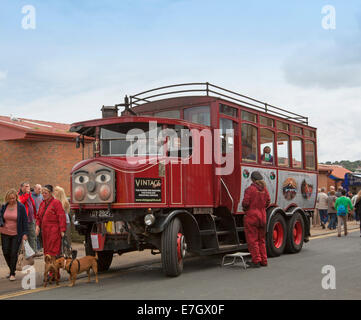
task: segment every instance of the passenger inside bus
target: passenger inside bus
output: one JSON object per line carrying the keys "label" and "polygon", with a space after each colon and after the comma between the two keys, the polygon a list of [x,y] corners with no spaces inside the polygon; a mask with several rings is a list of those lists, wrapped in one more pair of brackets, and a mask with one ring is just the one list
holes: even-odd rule
{"label": "passenger inside bus", "polygon": [[252,146],[246,143],[244,144],[242,144],[242,159],[245,160],[257,161],[256,157],[255,153],[252,152]]}
{"label": "passenger inside bus", "polygon": [[265,146],[263,150],[263,153],[261,157],[261,161],[265,163],[266,164],[273,164],[273,156],[271,154],[271,148],[269,146]]}

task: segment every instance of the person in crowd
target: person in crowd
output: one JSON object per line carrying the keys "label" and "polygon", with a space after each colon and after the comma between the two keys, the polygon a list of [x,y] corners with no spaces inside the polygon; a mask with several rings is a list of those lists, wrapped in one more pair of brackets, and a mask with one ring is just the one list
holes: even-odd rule
{"label": "person in crowd", "polygon": [[329,193],[328,198],[328,212],[329,220],[328,229],[332,230],[336,229],[337,223],[337,212],[335,207],[335,203],[337,198],[335,195],[335,191],[333,190],[332,189]]}
{"label": "person in crowd", "polygon": [[37,213],[36,206],[33,198],[32,197],[30,190],[30,184],[27,182],[23,182],[20,186],[20,190],[18,194],[19,196],[19,201],[25,206],[27,214],[28,220],[28,240],[30,245],[33,250],[37,253],[36,237],[35,232],[35,228]]}
{"label": "person in crowd", "polygon": [[64,210],[61,202],[53,197],[53,185],[45,185],[42,189],[42,194],[44,199],[40,206],[38,216],[36,223],[36,234],[39,235],[41,229],[43,244],[44,256],[48,255],[57,257],[61,252],[61,247],[62,237],[64,237],[66,229],[66,218]]}
{"label": "person in crowd", "polygon": [[66,215],[66,227],[65,238],[68,244],[71,245],[71,229],[70,210],[70,205],[68,200],[67,199],[65,192],[63,188],[59,186],[54,187],[54,198],[59,200],[61,203]]}
{"label": "person in crowd", "polygon": [[261,157],[261,161],[266,163],[267,164],[273,164],[273,156],[271,154],[271,148],[269,146],[265,146],[263,150],[263,153]]}
{"label": "person in crowd", "polygon": [[[316,199],[315,210],[312,217],[312,222],[313,226],[321,225],[319,213],[319,204],[317,200]],[[321,188],[318,188],[317,196],[318,198],[318,194],[321,192]]]}
{"label": "person in crowd", "polygon": [[338,237],[341,237],[341,224],[343,221],[344,229],[344,234],[346,237],[348,233],[347,230],[347,217],[349,210],[353,210],[353,206],[351,202],[350,198],[346,197],[346,190],[342,189],[341,193],[341,197],[337,198],[335,205],[336,211],[337,209],[338,225]]}
{"label": "person in crowd", "polygon": [[325,226],[328,220],[328,216],[327,212],[328,208],[328,197],[326,193],[325,192],[326,190],[323,186],[321,189],[321,192],[318,194],[317,199],[318,206],[320,218],[321,227],[325,230]]}
{"label": "person in crowd", "polygon": [[[31,195],[34,200],[37,212],[38,212],[40,205],[43,200],[43,197],[41,192],[42,188],[43,187],[39,184],[37,184],[34,186],[34,190]],[[41,256],[42,254],[41,252],[42,248],[42,244],[41,233],[38,234],[40,235],[36,237],[37,239],[36,238],[37,251],[39,251],[35,254],[35,258],[37,256]]]}
{"label": "person in crowd", "polygon": [[5,203],[0,210],[0,225],[1,241],[3,254],[10,271],[8,278],[11,282],[15,280],[16,266],[18,258],[18,252],[22,241],[28,239],[28,219],[25,207],[23,204],[18,201],[18,192],[14,189],[10,189],[5,196]]}
{"label": "person in crowd", "polygon": [[328,194],[328,197],[333,190],[335,193],[335,187],[334,186],[330,186]]}
{"label": "person in crowd", "polygon": [[250,267],[254,267],[267,266],[267,255],[265,243],[266,225],[266,209],[270,203],[270,196],[262,176],[258,171],[254,171],[251,175],[252,184],[245,190],[244,198],[242,202],[242,205],[246,215],[244,219],[245,233],[249,251],[252,257],[252,261],[248,263]]}
{"label": "person in crowd", "polygon": [[342,192],[343,188],[342,187],[338,187],[337,192],[335,194],[337,198],[342,196]]}
{"label": "person in crowd", "polygon": [[[355,217],[357,221],[361,221],[361,194],[361,190],[357,193],[354,206],[355,210]],[[360,238],[361,236],[361,222],[360,223]]]}

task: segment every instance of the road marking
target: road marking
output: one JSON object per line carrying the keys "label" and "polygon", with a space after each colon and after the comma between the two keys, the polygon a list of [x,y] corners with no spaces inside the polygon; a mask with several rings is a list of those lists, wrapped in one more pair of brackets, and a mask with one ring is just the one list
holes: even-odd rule
{"label": "road marking", "polygon": [[[8,299],[20,296],[39,292],[51,290],[58,288],[67,287],[69,287],[69,280],[64,280],[58,285],[54,285],[50,287],[48,283],[48,287],[40,287],[35,289],[18,291],[17,292],[0,295],[0,300]],[[109,278],[116,276],[127,274],[127,273],[132,272],[133,269],[139,267],[144,267],[144,265],[140,266],[133,266],[128,268],[130,269],[120,270],[121,271],[115,270],[114,272],[105,274],[98,274],[98,278],[99,280]],[[84,283],[88,281],[88,278],[86,274],[82,277],[77,279],[76,284],[79,283]],[[155,261],[153,262],[145,264],[147,265],[151,265],[159,263],[159,261]],[[95,277],[92,273],[91,282],[91,283],[95,283]],[[99,283],[97,284],[100,284],[100,280]]]}
{"label": "road marking", "polygon": [[[29,290],[25,290],[7,294],[1,295],[0,296],[0,300],[8,299],[20,296],[39,292],[51,290],[58,288],[64,287],[68,287],[69,285],[69,281],[64,279],[64,283],[50,287],[48,283],[48,287],[40,287],[35,289]],[[108,278],[112,276],[114,276],[114,274],[110,273],[112,274],[104,274],[98,275],[98,280]],[[88,281],[88,276],[83,276],[85,277],[79,278],[77,279],[76,283],[83,283]],[[95,276],[91,277],[91,283],[95,282]],[[127,274],[127,271],[123,272]]]}
{"label": "road marking", "polygon": [[[337,236],[337,233],[329,233],[331,234],[326,234],[318,236],[312,237],[311,236],[310,240],[319,239],[325,238],[333,236]],[[360,230],[358,229],[351,229],[353,230],[349,230],[348,233],[350,233],[355,232]]]}

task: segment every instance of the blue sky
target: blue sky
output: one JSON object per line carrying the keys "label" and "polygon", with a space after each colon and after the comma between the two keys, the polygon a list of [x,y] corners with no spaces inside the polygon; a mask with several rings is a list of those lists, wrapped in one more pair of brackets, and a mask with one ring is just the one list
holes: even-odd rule
{"label": "blue sky", "polygon": [[[175,83],[207,81],[286,108],[309,117],[311,125],[318,128],[319,148],[319,160],[361,159],[361,151],[357,142],[359,125],[354,113],[359,113],[361,97],[361,2],[353,0],[314,0],[270,1],[136,0],[101,1],[69,0],[56,1],[34,0],[24,1],[2,0],[0,4],[0,114],[43,120],[69,123],[99,117],[101,105],[120,103],[124,94],[133,94],[153,87]],[[23,30],[21,23],[24,15],[21,11],[24,5],[32,5],[36,11],[36,30]],[[321,12],[324,5],[332,5],[336,11],[336,30],[323,30],[321,23],[324,16]]]}

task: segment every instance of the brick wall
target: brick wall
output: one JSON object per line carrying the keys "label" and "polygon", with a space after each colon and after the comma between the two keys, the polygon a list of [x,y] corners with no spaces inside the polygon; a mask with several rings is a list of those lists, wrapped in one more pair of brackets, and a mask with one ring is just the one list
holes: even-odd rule
{"label": "brick wall", "polygon": [[[38,183],[42,185],[51,184],[54,186],[58,185],[64,188],[68,196],[70,195],[69,175],[73,166],[82,159],[82,148],[76,149],[74,141],[37,141],[15,140],[13,141],[0,141],[0,199],[3,199],[7,190],[11,188],[19,189],[20,183],[24,181],[29,181],[31,187]],[[92,147],[90,143],[85,147],[84,154],[84,158],[86,159],[92,156]]]}

